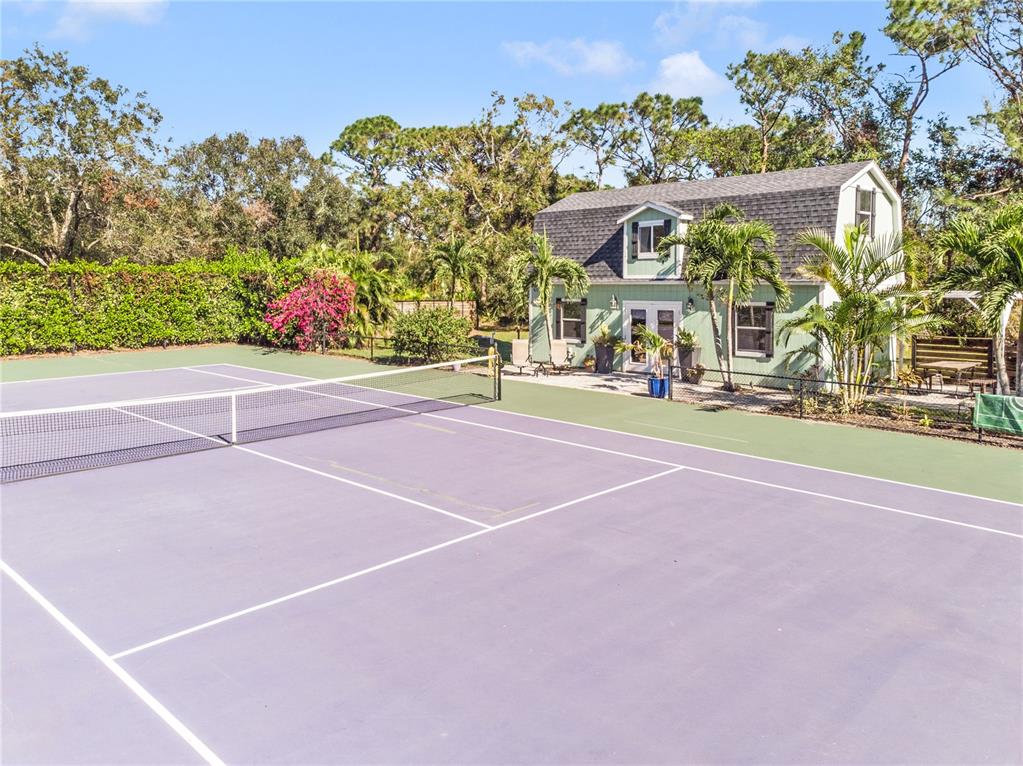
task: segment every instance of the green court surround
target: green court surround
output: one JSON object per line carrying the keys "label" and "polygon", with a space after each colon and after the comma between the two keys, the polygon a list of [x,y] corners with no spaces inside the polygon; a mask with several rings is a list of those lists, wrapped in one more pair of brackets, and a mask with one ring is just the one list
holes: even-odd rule
{"label": "green court surround", "polygon": [[[501,409],[699,446],[803,464],[1015,502],[1023,504],[1023,451],[958,441],[729,410],[712,411],[685,404],[520,382],[506,375],[503,401],[491,406]],[[232,344],[15,358],[0,361],[0,379],[4,382],[221,363],[230,363],[313,377],[334,377],[368,372],[381,367],[359,359],[280,351]],[[565,478],[584,486],[591,477],[579,476]]]}

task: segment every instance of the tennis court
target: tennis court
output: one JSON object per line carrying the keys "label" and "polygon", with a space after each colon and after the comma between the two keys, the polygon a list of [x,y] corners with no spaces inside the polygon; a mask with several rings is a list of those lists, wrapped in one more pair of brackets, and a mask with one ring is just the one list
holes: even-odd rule
{"label": "tennis court", "polygon": [[500,383],[484,359],[464,364],[323,381],[230,364],[2,384],[3,761],[10,763],[365,763],[1020,762],[1023,517],[1009,503],[489,409]]}

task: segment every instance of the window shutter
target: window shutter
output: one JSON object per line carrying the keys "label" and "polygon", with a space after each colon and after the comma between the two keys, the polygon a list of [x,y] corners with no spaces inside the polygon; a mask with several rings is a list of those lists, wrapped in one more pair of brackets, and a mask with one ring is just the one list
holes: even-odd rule
{"label": "window shutter", "polygon": [[562,319],[563,313],[562,298],[557,298],[555,303],[553,336],[556,341],[562,339]]}
{"label": "window shutter", "polygon": [[631,238],[632,244],[632,253],[633,257],[637,256],[639,252],[639,222],[632,222],[632,234]]}
{"label": "window shutter", "polygon": [[587,311],[587,299],[583,297],[580,301],[580,340],[586,342],[588,331],[586,309]]}
{"label": "window shutter", "polygon": [[771,359],[774,355],[775,336],[774,333],[774,310],[775,304],[772,302],[767,302],[765,315],[766,313],[765,321],[770,342],[768,343],[767,357]]}
{"label": "window shutter", "polygon": [[872,237],[875,235],[875,224],[876,202],[877,190],[875,189],[871,191],[870,213],[869,232]]}

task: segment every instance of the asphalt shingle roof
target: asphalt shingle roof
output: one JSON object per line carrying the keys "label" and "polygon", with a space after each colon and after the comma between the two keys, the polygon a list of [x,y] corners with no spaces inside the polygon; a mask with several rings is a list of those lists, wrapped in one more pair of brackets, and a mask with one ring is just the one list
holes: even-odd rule
{"label": "asphalt shingle roof", "polygon": [[794,244],[796,234],[807,227],[822,227],[831,230],[836,227],[840,186],[872,163],[860,162],[759,174],[631,187],[622,189],[575,193],[537,213],[534,231],[546,231],[556,255],[571,258],[585,265],[593,282],[615,281],[622,278],[623,233],[617,219],[645,202],[656,202],[690,213],[697,220],[718,204],[726,201],[742,209],[748,218],[764,220],[773,227],[777,236],[776,251],[780,259],[783,278],[792,279],[807,253]]}

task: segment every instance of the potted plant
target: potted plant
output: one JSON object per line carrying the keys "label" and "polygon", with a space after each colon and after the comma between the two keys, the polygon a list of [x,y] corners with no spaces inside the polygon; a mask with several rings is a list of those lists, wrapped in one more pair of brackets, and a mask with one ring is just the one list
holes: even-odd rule
{"label": "potted plant", "polygon": [[683,369],[695,368],[700,362],[700,355],[701,349],[698,337],[695,333],[680,326],[676,333],[675,346],[678,352],[678,364]]}
{"label": "potted plant", "polygon": [[583,363],[583,367],[586,371],[590,372],[594,372],[596,364],[595,356],[589,355],[584,358]]}
{"label": "potted plant", "polygon": [[700,384],[707,369],[701,364],[697,363],[695,366],[682,368],[681,379],[684,383]]}
{"label": "potted plant", "polygon": [[610,329],[607,324],[602,324],[598,334],[591,337],[595,352],[595,372],[602,374],[608,374],[612,372],[616,347],[619,340]]}
{"label": "potted plant", "polygon": [[670,361],[674,352],[674,344],[644,326],[634,330],[635,336],[631,344],[620,343],[617,349],[625,354],[634,350],[647,354],[651,363],[650,376],[648,380],[648,391],[651,397],[664,398],[667,394],[668,382],[665,376],[665,363]]}

